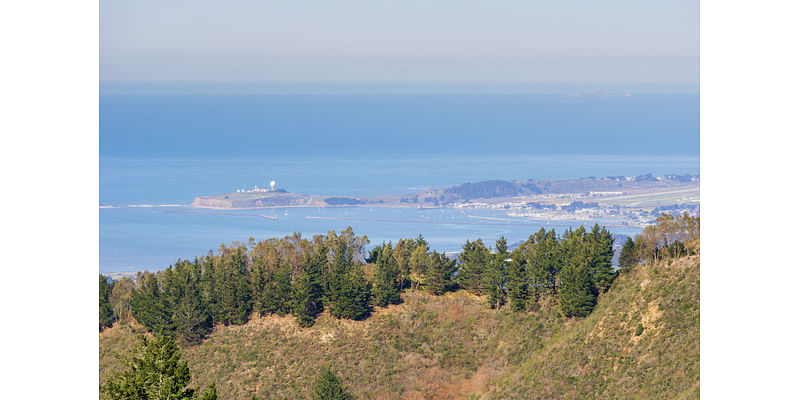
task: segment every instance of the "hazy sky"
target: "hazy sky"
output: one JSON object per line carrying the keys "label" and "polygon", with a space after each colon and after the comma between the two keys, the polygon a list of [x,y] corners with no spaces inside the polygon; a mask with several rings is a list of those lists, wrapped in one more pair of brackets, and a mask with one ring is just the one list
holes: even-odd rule
{"label": "hazy sky", "polygon": [[258,0],[101,0],[100,5],[100,80],[298,81],[431,82],[673,82],[694,83],[699,81],[699,1],[671,0],[564,0],[552,1],[394,0],[280,1]]}

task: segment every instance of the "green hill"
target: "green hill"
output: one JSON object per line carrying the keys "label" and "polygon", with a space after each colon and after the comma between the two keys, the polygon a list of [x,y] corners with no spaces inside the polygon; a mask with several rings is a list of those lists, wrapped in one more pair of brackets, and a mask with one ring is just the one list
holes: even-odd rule
{"label": "green hill", "polygon": [[[461,291],[436,297],[418,292],[403,292],[403,304],[380,308],[364,321],[336,320],[325,311],[311,328],[299,328],[293,316],[255,316],[243,326],[217,326],[202,343],[181,349],[194,377],[193,387],[203,387],[215,381],[222,399],[277,398],[308,398],[318,371],[328,363],[358,398],[390,399],[537,398],[699,398],[699,255],[639,267],[619,275],[608,292],[601,295],[593,312],[585,319],[571,319],[561,316],[557,305],[542,305],[536,312],[511,312],[507,306],[498,311],[486,308],[486,300]],[[134,323],[118,324],[100,333],[100,384],[120,367],[112,353],[127,351],[135,343],[135,334],[145,330]]]}

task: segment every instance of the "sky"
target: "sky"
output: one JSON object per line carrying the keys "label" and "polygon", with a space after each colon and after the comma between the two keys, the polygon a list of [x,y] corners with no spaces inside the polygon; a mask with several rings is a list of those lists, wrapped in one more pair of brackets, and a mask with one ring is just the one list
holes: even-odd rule
{"label": "sky", "polygon": [[394,0],[282,1],[260,0],[104,0],[100,2],[100,81],[235,81],[304,82],[372,82],[395,83],[424,82],[521,82],[545,84],[558,82],[687,84],[696,85],[699,81],[699,1],[678,0],[564,0],[554,1]]}

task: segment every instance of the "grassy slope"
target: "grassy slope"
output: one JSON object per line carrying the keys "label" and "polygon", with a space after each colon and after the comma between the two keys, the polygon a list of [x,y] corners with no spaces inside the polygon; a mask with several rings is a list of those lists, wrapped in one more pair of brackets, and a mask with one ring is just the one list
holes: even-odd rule
{"label": "grassy slope", "polygon": [[[358,397],[380,399],[475,398],[598,398],[699,398],[699,258],[677,260],[670,266],[649,267],[621,276],[590,317],[577,321],[560,318],[555,307],[546,307],[543,311],[523,314],[488,310],[482,300],[458,291],[438,298],[418,293],[404,293],[405,304],[377,310],[369,320],[358,322],[335,320],[325,313],[312,328],[300,329],[291,317],[257,317],[244,326],[218,327],[202,344],[183,350],[198,387],[216,380],[221,398],[249,399],[251,393],[266,398],[306,398],[319,366],[329,362]],[[133,343],[137,327],[121,324],[100,334],[100,378],[102,383],[118,366],[111,353],[127,350]],[[645,330],[638,337],[635,331],[640,322]]]}

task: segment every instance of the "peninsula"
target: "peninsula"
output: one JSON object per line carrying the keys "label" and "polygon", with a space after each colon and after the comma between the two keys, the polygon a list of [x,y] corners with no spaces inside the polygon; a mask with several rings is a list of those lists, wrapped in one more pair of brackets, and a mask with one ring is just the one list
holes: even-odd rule
{"label": "peninsula", "polygon": [[200,208],[235,209],[301,207],[336,207],[349,206],[433,208],[490,209],[504,210],[509,216],[551,220],[612,220],[624,225],[638,225],[646,223],[660,212],[688,212],[695,215],[699,213],[700,195],[700,175],[683,175],[669,174],[661,176],[647,174],[638,176],[585,177],[576,179],[548,180],[526,180],[516,181],[490,180],[443,188],[425,190],[401,194],[391,194],[369,197],[312,195],[291,193],[276,187],[274,181],[270,182],[270,188],[239,189],[235,192],[196,197],[190,206]]}

